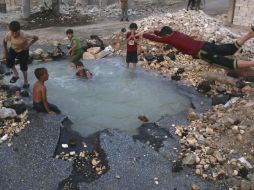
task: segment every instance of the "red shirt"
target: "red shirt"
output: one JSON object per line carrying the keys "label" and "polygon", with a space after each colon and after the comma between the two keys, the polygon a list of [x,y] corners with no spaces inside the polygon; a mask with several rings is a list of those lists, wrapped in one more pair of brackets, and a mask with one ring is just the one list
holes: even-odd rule
{"label": "red shirt", "polygon": [[185,54],[191,55],[192,56],[196,58],[197,57],[200,50],[203,46],[205,42],[192,39],[191,37],[182,33],[178,32],[173,32],[172,35],[167,36],[163,37],[158,36],[158,34],[156,31],[155,34],[145,33],[143,35],[144,38],[157,42],[169,44],[173,46],[179,51]]}
{"label": "red shirt", "polygon": [[[127,51],[130,52],[137,52],[138,46],[139,45],[135,42],[133,37],[132,37],[128,40],[127,41]],[[126,36],[126,39],[128,39],[131,34],[131,32],[128,32]],[[135,37],[135,39],[139,39],[139,37]]]}

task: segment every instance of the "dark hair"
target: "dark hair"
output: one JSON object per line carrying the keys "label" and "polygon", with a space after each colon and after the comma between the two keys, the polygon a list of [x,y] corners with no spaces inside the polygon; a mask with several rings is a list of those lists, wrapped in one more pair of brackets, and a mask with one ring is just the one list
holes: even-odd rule
{"label": "dark hair", "polygon": [[76,64],[76,67],[84,67],[84,64],[80,61],[79,60]]}
{"label": "dark hair", "polygon": [[131,23],[129,27],[129,29],[136,29],[137,31],[138,27],[136,23]]}
{"label": "dark hair", "polygon": [[47,69],[45,68],[38,68],[36,69],[35,69],[34,73],[37,79],[40,80],[40,78],[45,74],[43,73],[47,72]]}
{"label": "dark hair", "polygon": [[20,30],[21,27],[19,22],[17,21],[13,21],[11,22],[10,22],[9,26],[9,30],[13,31],[11,32],[16,32]]}
{"label": "dark hair", "polygon": [[168,34],[171,34],[173,32],[172,28],[168,26],[164,26],[164,28],[163,26],[159,33],[160,36],[164,36]]}
{"label": "dark hair", "polygon": [[73,34],[74,33],[72,29],[68,29],[67,31],[66,29],[66,34]]}

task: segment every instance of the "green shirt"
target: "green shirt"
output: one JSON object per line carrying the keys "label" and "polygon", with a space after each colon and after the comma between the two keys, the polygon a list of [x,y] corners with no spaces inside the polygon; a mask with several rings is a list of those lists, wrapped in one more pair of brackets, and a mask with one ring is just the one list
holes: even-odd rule
{"label": "green shirt", "polygon": [[76,45],[75,49],[72,50],[74,51],[81,48],[81,43],[79,39],[75,36],[73,36],[71,40],[71,47],[73,45],[73,41],[77,42],[76,43]]}

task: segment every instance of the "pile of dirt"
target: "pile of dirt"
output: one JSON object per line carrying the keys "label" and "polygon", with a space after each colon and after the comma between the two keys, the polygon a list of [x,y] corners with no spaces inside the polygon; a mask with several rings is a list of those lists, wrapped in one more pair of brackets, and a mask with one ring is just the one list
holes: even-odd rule
{"label": "pile of dirt", "polygon": [[23,29],[27,30],[29,29],[33,29],[49,27],[54,26],[76,26],[90,24],[94,22],[94,17],[87,15],[81,15],[75,12],[67,14],[60,14],[58,15],[53,13],[52,10],[45,10],[43,11],[37,12],[33,14],[27,19],[24,21],[26,21],[23,26]]}

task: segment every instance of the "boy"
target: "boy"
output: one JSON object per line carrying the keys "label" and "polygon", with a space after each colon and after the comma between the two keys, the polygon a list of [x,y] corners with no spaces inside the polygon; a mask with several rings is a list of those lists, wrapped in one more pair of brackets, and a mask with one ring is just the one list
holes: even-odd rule
{"label": "boy", "polygon": [[76,66],[77,71],[76,74],[78,77],[82,77],[87,79],[91,79],[93,75],[89,70],[85,68],[82,62],[80,61]]}
{"label": "boy", "polygon": [[159,31],[154,31],[154,34],[141,32],[137,36],[142,36],[147,39],[157,42],[168,44],[172,45],[179,51],[185,54],[191,55],[194,58],[198,58],[203,60],[211,64],[213,64],[229,69],[236,69],[254,67],[254,61],[237,60],[226,57],[227,56],[235,54],[241,47],[245,42],[254,37],[254,28],[252,27],[250,32],[240,38],[236,42],[229,44],[222,44],[218,45],[210,42],[195,40],[189,36],[177,31],[173,31],[169,26],[165,26]]}
{"label": "boy", "polygon": [[129,21],[128,18],[128,0],[119,0],[119,1],[121,5],[122,12],[122,16],[121,21],[127,20],[126,21],[128,22]]}
{"label": "boy", "polygon": [[74,33],[72,29],[68,29],[66,32],[66,34],[70,42],[70,47],[68,51],[68,55],[72,56],[71,57],[71,64],[72,66],[76,66],[76,64],[78,64],[83,55],[84,51],[84,50],[81,46],[80,40],[75,36],[74,37]]}
{"label": "boy", "polygon": [[[21,30],[20,23],[16,21],[12,21],[9,25],[9,31],[5,37],[3,41],[4,53],[5,56],[7,61],[7,67],[11,69],[13,73],[13,77],[11,78],[10,83],[15,83],[19,78],[18,72],[17,71],[15,67],[15,58],[19,59],[20,63],[20,68],[23,73],[24,81],[23,89],[24,88],[29,88],[29,85],[27,75],[28,66],[29,52],[29,47],[38,40],[38,37],[33,35],[33,36],[26,34],[22,31]],[[8,42],[10,42],[11,43],[11,47],[9,48],[9,52],[7,46]]]}
{"label": "boy", "polygon": [[39,80],[34,84],[33,91],[33,108],[38,112],[43,112],[51,114],[60,113],[62,112],[54,105],[47,102],[47,90],[45,85],[44,84],[48,79],[48,74],[47,69],[43,68],[37,68],[34,73],[36,77]]}
{"label": "boy", "polygon": [[127,68],[129,68],[129,64],[132,63],[133,63],[133,67],[135,71],[136,68],[136,65],[138,61],[137,55],[137,51],[138,45],[137,43],[139,38],[134,35],[136,35],[136,31],[138,28],[136,23],[131,23],[129,27],[129,31],[126,36],[127,46],[127,53],[126,58]]}

